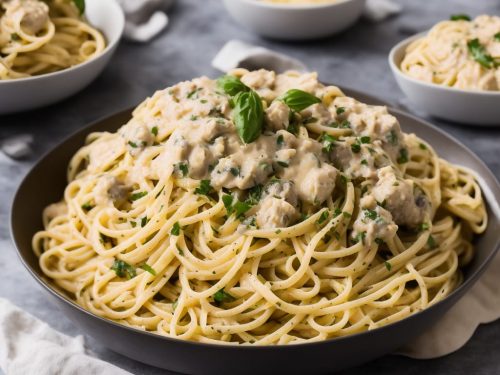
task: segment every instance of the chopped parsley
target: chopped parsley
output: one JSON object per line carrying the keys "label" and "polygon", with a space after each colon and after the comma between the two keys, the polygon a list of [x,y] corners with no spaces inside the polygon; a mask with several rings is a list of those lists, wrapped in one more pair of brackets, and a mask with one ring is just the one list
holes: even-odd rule
{"label": "chopped parsley", "polygon": [[386,261],[385,260],[384,264],[387,270],[390,271],[391,271],[392,267],[392,264],[390,262]]}
{"label": "chopped parsley", "polygon": [[81,207],[84,210],[88,211],[92,209],[93,207],[94,209],[94,205],[93,205],[89,202],[84,203]]}
{"label": "chopped parsley", "polygon": [[151,133],[155,136],[159,135],[158,134],[158,128],[159,127],[155,126],[151,129]]}
{"label": "chopped parsley", "polygon": [[146,217],[148,216],[143,216],[145,217],[141,218],[141,227],[145,227],[146,225],[149,221],[150,220]]}
{"label": "chopped parsley", "polygon": [[336,114],[339,115],[343,114],[345,111],[345,107],[337,107],[336,110]]}
{"label": "chopped parsley", "polygon": [[392,145],[397,145],[398,143],[398,136],[395,130],[391,130],[386,136],[386,141]]}
{"label": "chopped parsley", "polygon": [[146,264],[141,265],[140,268],[146,271],[147,272],[148,272],[154,276],[156,276],[156,272],[152,267],[145,263]]}
{"label": "chopped parsley", "polygon": [[11,40],[16,41],[20,40],[21,39],[19,35],[16,33],[12,33],[11,36]]}
{"label": "chopped parsley", "polygon": [[179,236],[181,228],[179,222],[175,222],[171,230],[171,234],[175,236]]}
{"label": "chopped parsley", "polygon": [[136,148],[138,147],[136,143],[131,141],[128,142],[128,143],[132,148]]}
{"label": "chopped parsley", "polygon": [[362,136],[360,139],[361,143],[364,144],[370,143],[371,139],[370,136]]}
{"label": "chopped parsley", "polygon": [[198,96],[198,92],[202,89],[200,88],[196,88],[193,90],[189,93],[188,92],[187,98],[190,99],[196,99]]}
{"label": "chopped parsley", "polygon": [[362,231],[364,232],[359,233],[353,238],[352,243],[354,244],[358,244],[356,243],[360,242],[364,243],[363,242],[366,236],[366,232]]}
{"label": "chopped parsley", "polygon": [[133,201],[139,200],[141,198],[147,195],[149,193],[142,191],[144,192],[137,192],[130,195],[130,200]]}
{"label": "chopped parsley", "polygon": [[368,163],[366,159],[362,159],[360,163],[362,164],[360,165],[368,165]]}
{"label": "chopped parsley", "polygon": [[115,259],[115,260],[112,266],[111,265],[111,270],[115,271],[116,275],[119,277],[126,277],[127,279],[131,279],[136,276],[136,270],[134,267],[127,263],[121,260],[117,259]]}
{"label": "chopped parsley", "polygon": [[210,180],[201,180],[200,185],[196,188],[194,192],[199,195],[204,195],[208,196],[212,191],[213,189],[211,185],[210,184]]}
{"label": "chopped parsley", "polygon": [[499,32],[495,34],[494,37],[495,40],[500,42],[500,32]]}
{"label": "chopped parsley", "polygon": [[358,139],[356,142],[351,145],[351,148],[352,152],[357,153],[359,153],[361,150],[361,146],[359,142],[358,143]]}
{"label": "chopped parsley", "polygon": [[419,148],[423,150],[427,150],[427,146],[423,143],[419,143]]}
{"label": "chopped parsley", "polygon": [[278,160],[277,163],[280,166],[284,168],[288,168],[289,166],[290,165],[286,162]]}
{"label": "chopped parsley", "polygon": [[234,176],[236,177],[240,175],[240,169],[236,167],[231,167],[230,169],[230,173]]}
{"label": "chopped parsley", "polygon": [[325,133],[325,134],[322,135],[321,140],[323,144],[323,146],[322,150],[327,153],[330,153],[335,145],[336,138],[335,137]]}
{"label": "chopped parsley", "polygon": [[363,211],[365,217],[371,220],[376,220],[378,216],[377,212],[374,210],[367,209]]}
{"label": "chopped parsley", "polygon": [[188,175],[189,171],[189,167],[187,163],[183,162],[179,162],[174,166],[177,170],[181,172],[183,177],[185,177]]}
{"label": "chopped parsley", "polygon": [[419,227],[419,231],[425,231],[429,229],[430,227],[431,226],[427,223],[424,222],[420,224]]}
{"label": "chopped parsley", "polygon": [[434,237],[431,235],[430,234],[427,240],[427,245],[430,249],[434,249],[438,246],[436,242]]}
{"label": "chopped parsley", "polygon": [[230,294],[224,291],[224,288],[222,288],[213,295],[214,301],[219,302],[217,303],[230,302],[235,301],[235,297],[234,297]]}
{"label": "chopped parsley", "polygon": [[408,162],[409,161],[408,154],[408,150],[405,148],[401,148],[399,151],[399,155],[397,159],[397,161],[399,164],[403,164]]}
{"label": "chopped parsley", "polygon": [[282,146],[284,143],[284,138],[282,134],[280,134],[277,138],[276,142],[278,146]]}
{"label": "chopped parsley", "polygon": [[324,210],[326,211],[323,211],[317,221],[317,223],[321,225],[323,223],[328,219],[329,215],[329,214],[328,210]]}

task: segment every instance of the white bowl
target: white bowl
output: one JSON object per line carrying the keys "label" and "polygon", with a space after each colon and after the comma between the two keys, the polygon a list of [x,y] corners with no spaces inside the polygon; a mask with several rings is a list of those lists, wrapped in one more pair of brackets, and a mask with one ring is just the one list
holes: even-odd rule
{"label": "white bowl", "polygon": [[105,37],[107,46],[101,54],[90,60],[70,68],[55,72],[31,77],[8,80],[0,80],[0,114],[12,113],[37,108],[51,104],[66,98],[81,90],[93,81],[102,71],[109,61],[117,46],[123,32],[125,22],[123,12],[116,0],[86,0],[86,7],[85,14],[90,24],[100,30]]}
{"label": "white bowl", "polygon": [[417,106],[426,112],[430,115],[440,118],[463,124],[493,126],[500,126],[500,92],[459,89],[425,82],[415,79],[403,73],[400,68],[401,61],[403,60],[407,46],[416,39],[421,37],[426,34],[422,33],[411,37],[402,41],[392,48],[389,55],[389,64],[399,86],[408,98]]}
{"label": "white bowl", "polygon": [[330,3],[312,4],[298,4],[294,5],[270,3],[259,0],[223,0],[229,13],[239,22],[254,32],[263,36],[285,40],[305,40],[328,36],[340,32],[354,23],[360,16],[364,8],[365,0],[339,0]]}

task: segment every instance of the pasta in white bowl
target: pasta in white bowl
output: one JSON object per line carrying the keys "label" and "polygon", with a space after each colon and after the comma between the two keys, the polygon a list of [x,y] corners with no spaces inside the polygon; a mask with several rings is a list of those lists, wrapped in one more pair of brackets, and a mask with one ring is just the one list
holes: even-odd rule
{"label": "pasta in white bowl", "polygon": [[[62,0],[52,0],[46,3],[35,0],[7,0],[0,2],[1,11],[0,16],[0,98],[0,114],[11,113],[35,108],[53,103],[66,98],[80,90],[87,85],[103,70],[116,49],[124,28],[124,15],[116,0],[101,1],[97,0],[76,1]],[[85,4],[84,15],[80,15],[75,3]]]}
{"label": "pasta in white bowl", "polygon": [[132,119],[115,133],[90,133],[87,144],[75,154],[68,168],[69,183],[61,201],[45,208],[44,217],[45,228],[33,237],[33,247],[45,275],[79,305],[93,313],[134,328],[181,339],[211,343],[268,345],[319,341],[373,329],[401,319],[438,302],[451,293],[461,282],[461,268],[473,258],[472,236],[485,230],[488,221],[480,188],[469,171],[440,159],[429,145],[414,135],[403,133],[396,118],[383,107],[366,105],[346,96],[336,87],[319,84],[315,74],[252,72],[240,69],[216,81],[204,77],[181,83],[153,94],[134,111]]}
{"label": "pasta in white bowl", "polygon": [[468,21],[469,16],[457,15],[451,20],[441,22],[428,32],[416,35],[402,41],[393,47],[389,55],[389,64],[399,86],[412,102],[430,115],[454,122],[471,125],[500,126],[500,117],[499,64],[498,54],[500,49],[499,18],[494,16],[479,16],[473,21]]}

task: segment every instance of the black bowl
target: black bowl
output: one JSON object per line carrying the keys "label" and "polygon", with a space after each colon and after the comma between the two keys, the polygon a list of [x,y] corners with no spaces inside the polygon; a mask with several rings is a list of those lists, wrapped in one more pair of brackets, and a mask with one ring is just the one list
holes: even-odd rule
{"label": "black bowl", "polygon": [[[274,374],[278,373],[297,374],[325,373],[360,364],[393,351],[410,341],[437,322],[476,281],[500,247],[500,217],[497,198],[500,194],[500,185],[482,161],[463,145],[434,126],[398,110],[390,109],[400,120],[404,132],[413,132],[425,139],[445,158],[455,163],[469,167],[478,174],[487,203],[490,222],[485,233],[476,239],[477,252],[470,266],[466,268],[464,282],[444,300],[422,311],[402,320],[378,329],[344,337],[313,343],[282,346],[238,346],[205,344],[178,340],[129,328],[86,311],[62,294],[54,290],[39,268],[38,260],[32,250],[31,243],[32,236],[42,228],[41,214],[44,207],[61,199],[66,183],[66,168],[71,157],[83,143],[87,134],[94,131],[115,131],[130,118],[130,110],[122,112],[88,126],[76,132],[43,157],[28,174],[21,184],[14,199],[11,215],[11,228],[12,236],[22,262],[49,297],[85,333],[89,334],[114,351],[150,365],[188,374]],[[383,104],[378,100],[351,90],[344,90],[348,94],[368,103]]]}

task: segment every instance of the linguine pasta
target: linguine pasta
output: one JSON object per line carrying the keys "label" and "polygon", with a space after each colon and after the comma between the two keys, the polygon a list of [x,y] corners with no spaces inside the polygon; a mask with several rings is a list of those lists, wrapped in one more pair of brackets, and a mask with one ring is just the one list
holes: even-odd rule
{"label": "linguine pasta", "polygon": [[408,46],[400,67],[403,73],[418,80],[461,89],[498,91],[500,87],[500,17],[483,15],[471,20],[465,15],[452,16],[452,20],[443,21],[434,26],[425,36],[416,40]]}
{"label": "linguine pasta", "polygon": [[472,236],[485,230],[488,221],[480,189],[471,172],[439,158],[433,148],[415,135],[402,133],[397,119],[380,106],[370,106],[345,96],[337,87],[320,84],[315,73],[255,71],[237,70],[216,82],[204,77],[180,83],[153,95],[136,108],[130,121],[114,133],[93,133],[69,163],[68,182],[63,199],[44,210],[44,229],[33,237],[33,247],[45,275],[60,290],[90,312],[134,328],[176,338],[211,343],[270,345],[309,342],[357,333],[395,322],[430,306],[448,296],[462,281],[461,268],[474,257]]}
{"label": "linguine pasta", "polygon": [[[67,0],[51,0],[47,1],[33,0],[1,0],[0,5],[0,80],[16,79],[54,72],[77,65],[89,60],[103,52],[106,43],[102,35],[99,31],[88,24],[73,1]],[[83,4],[83,0],[77,2]]]}

